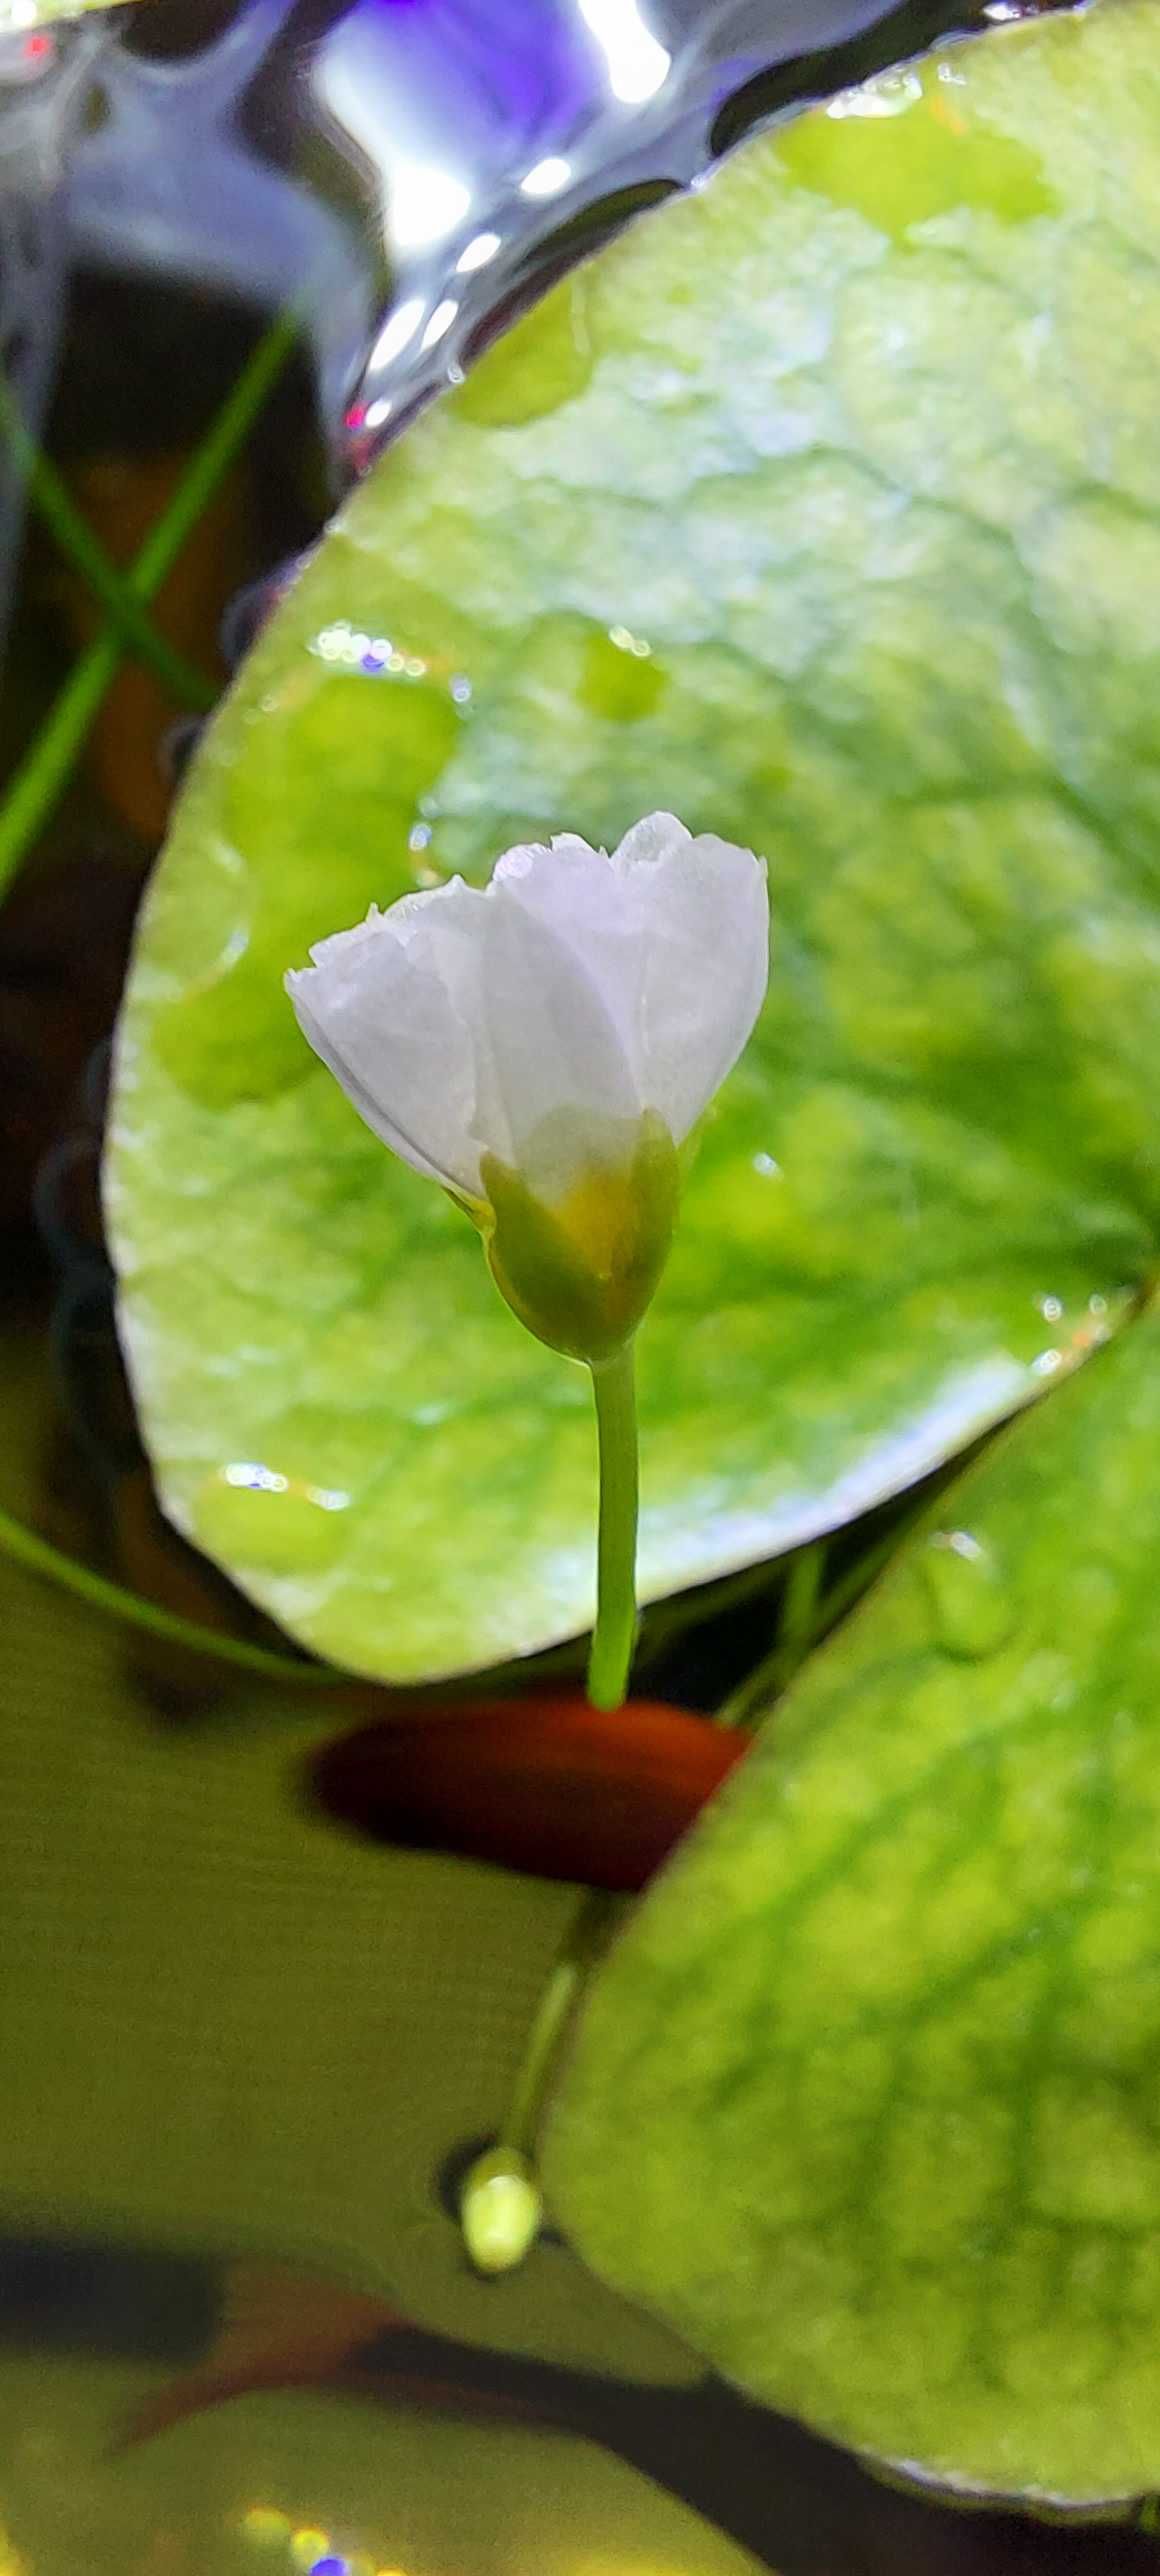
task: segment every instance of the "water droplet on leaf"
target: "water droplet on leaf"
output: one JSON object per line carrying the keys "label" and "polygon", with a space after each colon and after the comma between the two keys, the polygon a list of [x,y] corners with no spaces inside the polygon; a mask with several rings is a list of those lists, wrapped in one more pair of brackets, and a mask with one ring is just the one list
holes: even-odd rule
{"label": "water droplet on leaf", "polygon": [[339,1487],[327,1487],[286,1474],[262,1461],[233,1461],[206,1478],[195,1504],[194,1535],[209,1553],[230,1562],[247,1561],[281,1573],[308,1571],[330,1560],[343,1543],[343,1516],[350,1506],[350,1493]]}
{"label": "water droplet on leaf", "polygon": [[963,1660],[980,1660],[1000,1650],[1010,1640],[1017,1622],[1016,1607],[991,1549],[966,1530],[937,1531],[928,1542],[922,1561],[923,1576],[933,1606],[938,1643],[948,1655]]}
{"label": "water droplet on leaf", "polygon": [[652,658],[650,646],[623,627],[615,627],[606,634],[594,633],[587,650],[579,693],[582,703],[592,712],[615,722],[632,723],[651,713],[666,689],[665,674]]}

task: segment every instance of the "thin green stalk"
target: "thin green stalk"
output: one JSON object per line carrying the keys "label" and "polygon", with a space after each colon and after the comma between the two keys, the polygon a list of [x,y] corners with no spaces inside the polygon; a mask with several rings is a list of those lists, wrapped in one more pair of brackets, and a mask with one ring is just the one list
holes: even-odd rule
{"label": "thin green stalk", "polygon": [[97,1609],[161,1639],[231,1663],[266,1678],[298,1684],[335,1683],[336,1675],[329,1666],[301,1661],[207,1628],[124,1588],[63,1552],[0,1508],[0,1552],[35,1574],[43,1576]]}
{"label": "thin green stalk", "polygon": [[599,1463],[599,1505],[597,1610],[588,1667],[587,1694],[593,1706],[610,1711],[621,1706],[626,1696],[637,1626],[635,1578],[639,1485],[633,1346],[630,1340],[612,1359],[592,1368],[597,1420]]}
{"label": "thin green stalk", "polygon": [[[536,2133],[561,2039],[579,1991],[613,1916],[614,1899],[594,1890],[581,1901],[545,1984],[496,2138],[465,2175],[459,2201],[464,2242],[475,2267],[488,2275],[513,2270],[525,2259],[540,2229],[542,2202],[533,2162]],[[637,1626],[635,1579],[639,1486],[633,1349],[630,1341],[612,1359],[592,1368],[598,1435],[599,1487],[597,1608],[588,1669],[588,1697],[596,1708],[618,1710],[626,1697]]]}
{"label": "thin green stalk", "polygon": [[745,1567],[732,1576],[714,1578],[696,1589],[648,1607],[643,1617],[634,1669],[637,1676],[670,1650],[679,1637],[770,1589],[776,1577],[772,1564],[767,1560]]}
{"label": "thin green stalk", "polygon": [[736,1729],[745,1726],[764,1697],[783,1684],[804,1657],[817,1632],[819,1603],[826,1556],[824,1544],[816,1541],[798,1550],[790,1561],[783,1589],[774,1646],[714,1714],[713,1723],[721,1729]]}
{"label": "thin green stalk", "polygon": [[875,1547],[859,1558],[829,1590],[817,1592],[807,1628],[788,1634],[784,1615],[773,1647],[715,1713],[713,1723],[719,1727],[743,1728],[759,1718],[768,1701],[784,1690],[809,1652],[821,1642],[862,1596],[897,1551],[920,1514],[918,1510],[893,1528]]}
{"label": "thin green stalk", "polygon": [[125,649],[150,666],[179,703],[198,711],[208,711],[218,694],[213,682],[173,647],[155,625],[126,578],[106,554],[82,513],[78,510],[62,477],[28,432],[2,371],[0,371],[0,431],[28,485],[30,496],[61,551],[72,562],[107,613]]}
{"label": "thin green stalk", "polygon": [[[288,312],[273,323],[255,348],[168,504],[139,553],[128,575],[128,586],[139,601],[151,599],[183,549],[216,486],[244,442],[297,337],[297,314]],[[122,639],[108,627],[80,659],[15,776],[0,807],[0,894],[5,889],[59,798],[120,659]]]}
{"label": "thin green stalk", "polygon": [[582,1900],[557,1955],[540,1999],[496,2143],[530,2157],[533,2152],[549,2077],[563,2033],[586,1976],[602,1946],[619,1901],[603,1890],[592,1890]]}
{"label": "thin green stalk", "polygon": [[550,2082],[567,2024],[586,1977],[603,1946],[617,1909],[617,1900],[602,1891],[590,1891],[580,1902],[543,1989],[505,2112],[492,2144],[474,2160],[461,2185],[459,2207],[465,2246],[478,2271],[493,2275],[517,2269],[531,2251],[542,2226],[543,2202],[534,2164],[537,2135]]}
{"label": "thin green stalk", "polygon": [[928,1505],[924,1497],[923,1503],[897,1523],[876,1545],[855,1561],[823,1597],[819,1621],[813,1642],[827,1634],[870,1587],[908,1538]]}
{"label": "thin green stalk", "polygon": [[785,1582],[780,1624],[780,1640],[786,1648],[806,1647],[815,1630],[825,1568],[827,1551],[824,1542],[814,1541],[799,1549],[791,1559]]}

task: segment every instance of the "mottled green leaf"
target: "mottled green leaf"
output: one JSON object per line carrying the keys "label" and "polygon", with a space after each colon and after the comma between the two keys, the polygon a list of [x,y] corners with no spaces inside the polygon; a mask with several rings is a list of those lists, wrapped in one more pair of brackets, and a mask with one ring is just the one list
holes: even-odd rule
{"label": "mottled green leaf", "polygon": [[1160,1475],[1160,1321],[1152,1313],[1041,1408],[1013,1426],[942,1502],[865,1609],[810,1668],[755,1750],[648,1895],[595,1986],[548,2143],[548,2187],[581,2252],[605,2279],[648,2305],[744,2387],[849,2443],[985,2489],[1096,2498],[1150,2488],[1160,2477],[1160,1640],[1156,1618]]}
{"label": "mottled green leaf", "polygon": [[405,1678],[471,1667],[575,1632],[592,1611],[593,1455],[585,1381],[526,1338],[491,1293],[470,1228],[435,1190],[389,1162],[303,1047],[280,984],[311,939],[452,868],[482,877],[506,842],[568,826],[605,840],[658,804],[769,854],[777,955],[765,1020],[701,1140],[675,1257],[642,1336],[643,1591],[654,1596],[784,1548],[907,1482],[1066,1368],[1149,1262],[1157,1215],[1160,454],[1154,407],[1160,327],[1160,65],[1151,8],[1112,0],[1092,17],[1007,30],[745,147],[697,196],[665,206],[560,287],[390,454],[349,504],[249,661],[198,762],[147,911],[123,1029],[109,1194],[128,1350],[168,1510],[302,1639],[359,1669]]}

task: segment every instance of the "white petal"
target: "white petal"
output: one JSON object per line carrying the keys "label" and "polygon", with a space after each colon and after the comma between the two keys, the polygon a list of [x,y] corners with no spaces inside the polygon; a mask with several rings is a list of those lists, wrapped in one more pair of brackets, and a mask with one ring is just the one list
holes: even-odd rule
{"label": "white petal", "polygon": [[511,1137],[511,1160],[534,1189],[558,1196],[590,1161],[622,1152],[638,1129],[642,1103],[638,1079],[600,978],[599,923],[581,947],[573,918],[557,929],[546,916],[551,906],[533,908],[520,898],[520,889],[497,874],[490,892],[483,972],[492,1069]]}
{"label": "white petal", "polygon": [[748,851],[706,834],[693,839],[675,817],[658,813],[637,824],[613,855],[613,866],[621,873],[643,961],[641,1008],[642,1079],[646,1105],[659,1111],[679,1144],[740,1055],[759,1013],[767,985],[769,964],[769,910],[765,863]]}
{"label": "white petal", "polygon": [[314,948],[312,967],[285,979],[303,1030],[372,1130],[417,1169],[473,1196],[481,1190],[481,1156],[489,1150],[550,1196],[562,1192],[587,1164],[631,1151],[644,1109],[657,1109],[679,1143],[740,1053],[762,1003],[768,971],[768,904],[763,861],[710,835],[694,839],[674,816],[656,813],[634,827],[611,858],[573,835],[507,852],[483,892],[460,881],[404,900]]}
{"label": "white petal", "polygon": [[492,882],[575,954],[587,979],[597,989],[622,1051],[638,1079],[642,1071],[639,1042],[642,959],[639,937],[622,880],[609,856],[575,835],[559,835],[548,845],[525,845],[511,850],[497,863]]}
{"label": "white petal", "polygon": [[473,1137],[477,1092],[473,1023],[478,1021],[477,975],[482,959],[482,896],[457,880],[446,887],[404,899],[383,915],[374,910],[364,924],[320,942],[312,951],[313,966],[287,976],[286,983],[303,1032],[373,1131],[416,1170],[474,1195],[479,1191],[479,1153]]}
{"label": "white petal", "polygon": [[612,856],[611,865],[620,877],[626,876],[641,864],[654,862],[690,845],[693,836],[674,814],[660,810],[642,819],[626,833]]}

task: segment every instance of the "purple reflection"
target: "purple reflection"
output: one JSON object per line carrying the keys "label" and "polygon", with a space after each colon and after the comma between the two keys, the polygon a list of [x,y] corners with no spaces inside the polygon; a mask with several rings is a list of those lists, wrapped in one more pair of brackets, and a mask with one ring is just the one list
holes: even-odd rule
{"label": "purple reflection", "polygon": [[410,89],[469,111],[477,140],[482,133],[525,140],[560,126],[560,121],[586,105],[599,85],[601,67],[574,0],[481,0],[360,0],[350,16],[368,21],[385,60]]}

